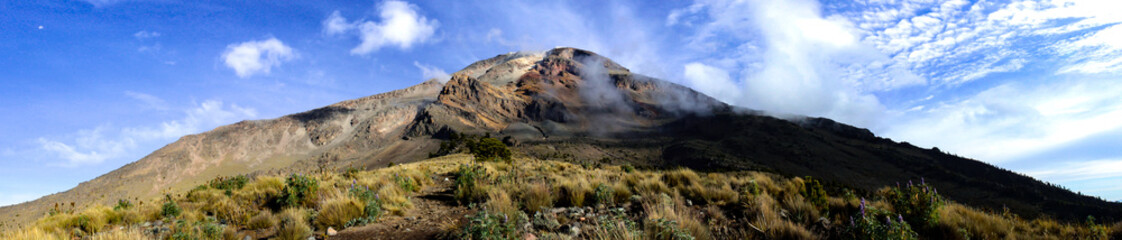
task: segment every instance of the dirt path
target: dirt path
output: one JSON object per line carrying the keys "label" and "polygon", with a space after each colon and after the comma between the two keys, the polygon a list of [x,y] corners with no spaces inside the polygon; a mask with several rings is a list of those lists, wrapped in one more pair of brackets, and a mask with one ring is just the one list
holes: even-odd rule
{"label": "dirt path", "polygon": [[459,222],[463,220],[468,211],[466,207],[458,205],[454,200],[452,184],[454,180],[452,176],[442,175],[433,180],[433,184],[424,188],[416,195],[412,199],[414,207],[401,216],[392,215],[382,217],[377,223],[369,224],[364,226],[348,228],[339,232],[336,236],[329,237],[328,239],[433,239],[443,232],[450,226],[458,226]]}

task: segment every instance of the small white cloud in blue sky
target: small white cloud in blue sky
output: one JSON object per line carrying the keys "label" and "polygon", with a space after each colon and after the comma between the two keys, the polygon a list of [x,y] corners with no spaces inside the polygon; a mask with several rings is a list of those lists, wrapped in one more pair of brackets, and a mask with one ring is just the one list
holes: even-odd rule
{"label": "small white cloud in blue sky", "polygon": [[226,66],[234,70],[239,77],[246,78],[258,74],[268,74],[273,67],[279,66],[284,62],[289,61],[296,57],[292,48],[275,38],[258,41],[249,41],[227,46],[225,51],[222,55]]}

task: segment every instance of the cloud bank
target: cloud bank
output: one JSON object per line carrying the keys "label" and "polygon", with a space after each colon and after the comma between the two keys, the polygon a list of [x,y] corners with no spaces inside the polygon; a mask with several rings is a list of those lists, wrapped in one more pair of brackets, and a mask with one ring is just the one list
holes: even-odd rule
{"label": "cloud bank", "polygon": [[[258,113],[254,109],[241,107],[235,104],[226,105],[217,100],[208,100],[184,111],[185,115],[182,119],[166,121],[154,126],[128,127],[117,129],[107,125],[100,126],[92,129],[82,130],[61,139],[41,137],[36,140],[42,151],[49,155],[55,156],[65,161],[50,164],[65,167],[76,167],[100,164],[108,160],[134,160],[123,158],[143,156],[140,147],[154,142],[165,142],[185,135],[198,133],[205,130],[237,121],[255,117]],[[148,152],[152,149],[142,149]]]}

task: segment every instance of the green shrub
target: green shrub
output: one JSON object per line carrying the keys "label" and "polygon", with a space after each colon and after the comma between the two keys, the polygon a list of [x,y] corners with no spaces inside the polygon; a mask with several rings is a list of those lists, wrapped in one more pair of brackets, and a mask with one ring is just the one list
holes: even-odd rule
{"label": "green shrub", "polygon": [[299,174],[291,174],[286,180],[286,185],[282,190],[280,198],[278,200],[281,206],[289,207],[300,206],[311,206],[315,201],[315,194],[318,189],[318,180]]}
{"label": "green shrub", "polygon": [[406,176],[402,176],[395,174],[393,179],[396,184],[403,190],[407,192],[415,192],[420,190],[418,183],[411,177]]}
{"label": "green shrub", "polygon": [[513,217],[503,214],[492,213],[488,211],[479,211],[473,215],[465,216],[469,221],[462,229],[460,239],[484,240],[499,239],[521,239],[518,228],[521,226],[520,222],[525,222],[525,216],[517,216]]}
{"label": "green shrub", "polygon": [[228,193],[233,190],[238,190],[245,186],[249,180],[247,176],[243,175],[238,175],[233,177],[218,177],[209,181],[208,186],[215,189],[224,190]]}
{"label": "green shrub", "polygon": [[653,234],[652,239],[669,240],[692,240],[696,238],[689,233],[689,232],[681,228],[676,221],[659,218],[650,222],[654,228],[651,234]]}
{"label": "green shrub", "polygon": [[118,211],[131,209],[130,208],[134,205],[128,200],[126,199],[119,199],[117,204],[113,209]]}
{"label": "green shrub", "polygon": [[625,164],[627,165],[622,165],[621,168],[624,172],[629,173],[631,173],[635,171],[635,167],[629,164]]}
{"label": "green shrub", "polygon": [[909,181],[907,186],[891,188],[886,194],[885,198],[892,206],[897,213],[902,215],[904,220],[910,223],[925,227],[933,226],[938,223],[939,214],[939,210],[944,204],[942,197],[938,194],[936,189],[930,186],[923,181],[919,184],[913,184]]}
{"label": "green shrub", "polygon": [[602,183],[597,185],[594,191],[594,200],[598,203],[608,205],[612,205],[615,203],[614,198],[614,190],[612,187]]}
{"label": "green shrub", "polygon": [[343,174],[344,177],[348,179],[357,179],[358,175],[360,171],[359,169],[352,167],[348,167]]}
{"label": "green shrub", "polygon": [[363,212],[363,217],[350,220],[343,226],[347,227],[363,225],[375,222],[383,213],[384,209],[382,206],[382,201],[376,193],[367,188],[363,187],[361,188],[351,188],[350,193],[353,196],[357,198],[364,203]]}
{"label": "green shrub", "polygon": [[642,239],[642,232],[638,227],[637,223],[628,218],[626,211],[622,208],[615,208],[610,210],[610,214],[600,215],[597,220],[595,225],[589,231],[589,239]]}
{"label": "green shrub", "polygon": [[497,139],[488,137],[484,137],[477,141],[468,141],[467,144],[469,150],[476,160],[481,161],[500,161],[511,162],[512,153],[507,146]]}
{"label": "green shrub", "polygon": [[171,196],[169,193],[166,197],[166,202],[162,205],[161,212],[161,216],[168,218],[173,218],[177,217],[181,214],[182,210],[181,209]]}
{"label": "green shrub", "polygon": [[802,189],[800,190],[800,194],[804,196],[805,199],[819,210],[822,211],[828,211],[828,196],[820,182],[814,179],[809,176],[807,176],[804,181],[805,182]]}
{"label": "green shrub", "polygon": [[483,167],[478,165],[469,165],[465,164],[460,166],[456,173],[455,190],[455,198],[461,203],[475,203],[482,202],[486,197],[486,192],[483,183],[482,183],[486,178],[487,173]]}
{"label": "green shrub", "polygon": [[861,204],[858,212],[851,217],[849,225],[844,226],[842,230],[842,239],[918,239],[918,236],[905,221],[903,216],[871,207],[867,207],[864,199],[861,199]]}

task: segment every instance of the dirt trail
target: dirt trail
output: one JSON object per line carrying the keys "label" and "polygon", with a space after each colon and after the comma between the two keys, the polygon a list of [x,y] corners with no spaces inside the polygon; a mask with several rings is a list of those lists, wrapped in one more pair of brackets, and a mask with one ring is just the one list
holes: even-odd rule
{"label": "dirt trail", "polygon": [[391,215],[383,217],[376,223],[344,229],[335,236],[328,237],[327,239],[341,239],[345,240],[358,239],[433,239],[443,232],[449,226],[457,226],[468,212],[467,207],[456,204],[453,193],[453,176],[441,175],[436,177],[431,185],[427,186],[411,199],[415,206],[402,216]]}

